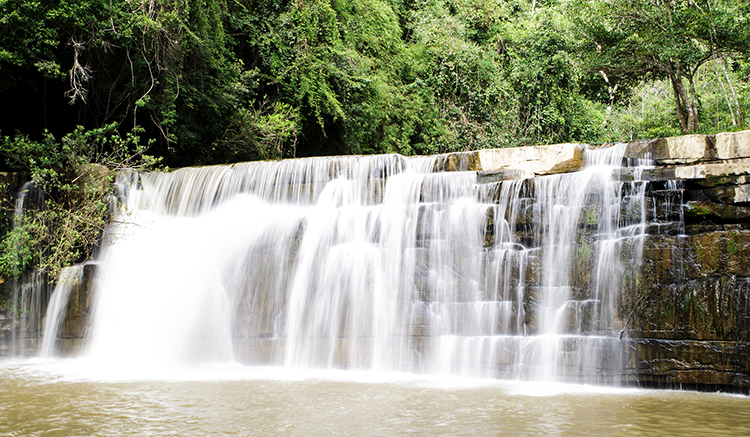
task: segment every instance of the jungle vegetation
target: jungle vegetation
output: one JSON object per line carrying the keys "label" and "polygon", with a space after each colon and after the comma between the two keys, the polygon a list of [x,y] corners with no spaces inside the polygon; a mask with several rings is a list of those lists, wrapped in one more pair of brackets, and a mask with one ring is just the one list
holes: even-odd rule
{"label": "jungle vegetation", "polygon": [[[750,2],[743,0],[0,0],[0,99],[6,107],[0,120],[0,170],[25,170],[48,196],[47,215],[14,233],[3,227],[0,277],[18,274],[17,266],[38,265],[61,241],[57,229],[72,229],[62,261],[45,268],[54,273],[63,264],[87,257],[96,238],[84,229],[100,229],[105,208],[101,192],[112,171],[126,164],[150,168],[157,162],[171,167],[319,155],[393,153],[408,155],[575,141],[595,143],[673,135],[747,129],[750,106]],[[32,243],[45,245],[26,252],[11,251]]]}
{"label": "jungle vegetation", "polygon": [[122,136],[140,128],[140,137],[154,142],[149,151],[171,166],[193,165],[328,154],[391,153],[418,154],[570,141],[601,142],[693,132],[712,132],[743,128],[748,105],[750,3],[736,0],[75,0],[1,0],[0,5],[0,95],[6,107],[0,123],[0,132],[6,139],[19,133],[38,141],[50,133],[59,139],[78,128],[99,129],[114,123]]}

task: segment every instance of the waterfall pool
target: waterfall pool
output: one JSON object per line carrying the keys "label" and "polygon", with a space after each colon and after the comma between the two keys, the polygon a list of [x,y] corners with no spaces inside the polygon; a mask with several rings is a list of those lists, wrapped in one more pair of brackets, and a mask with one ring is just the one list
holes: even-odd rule
{"label": "waterfall pool", "polygon": [[169,436],[226,435],[242,436],[269,435],[302,436],[346,435],[369,436],[417,435],[486,436],[544,435],[557,436],[580,435],[595,436],[624,435],[746,435],[750,425],[750,397],[667,390],[649,390],[562,384],[420,376],[394,373],[296,370],[287,368],[228,365],[114,376],[81,360],[6,359],[0,362],[0,436],[103,436],[128,435]]}

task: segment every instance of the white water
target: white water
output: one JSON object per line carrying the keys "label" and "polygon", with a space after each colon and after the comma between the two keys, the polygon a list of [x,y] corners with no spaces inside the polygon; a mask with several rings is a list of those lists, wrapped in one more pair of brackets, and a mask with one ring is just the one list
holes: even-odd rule
{"label": "white water", "polygon": [[[597,382],[616,380],[623,358],[615,300],[622,282],[623,253],[638,254],[644,230],[643,183],[622,184],[612,176],[622,159],[622,148],[586,152],[587,169],[571,174],[479,186],[474,172],[428,173],[439,164],[437,158],[407,159],[397,155],[364,157],[306,159],[177,170],[173,173],[141,175],[141,187],[132,179],[99,270],[94,322],[87,356],[110,366],[161,368],[197,362],[240,362],[308,368],[404,371],[520,379]],[[581,262],[589,269],[590,280],[579,281]],[[623,195],[634,212],[621,216]]]}
{"label": "white water", "polygon": [[[46,275],[36,270],[24,272],[19,278],[10,280],[6,286],[12,291],[12,303],[10,307],[16,326],[11,331],[10,351],[11,355],[33,355],[36,351],[36,341],[42,328],[42,320],[40,316],[44,310],[49,294],[49,289]],[[15,202],[13,226],[17,227],[24,224],[27,210],[40,209],[44,203],[44,195],[42,191],[37,189],[32,182],[27,182],[22,187]]]}
{"label": "white water", "polygon": [[65,310],[68,304],[70,294],[76,284],[80,283],[83,276],[83,265],[76,265],[63,268],[58,278],[57,283],[50,297],[43,323],[41,342],[38,353],[40,357],[51,357],[55,355],[55,350],[58,333],[64,320]]}

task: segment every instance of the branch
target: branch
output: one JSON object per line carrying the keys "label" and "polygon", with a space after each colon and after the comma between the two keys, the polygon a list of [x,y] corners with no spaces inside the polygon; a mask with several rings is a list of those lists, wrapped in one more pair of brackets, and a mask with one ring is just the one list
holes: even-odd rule
{"label": "branch", "polygon": [[83,66],[79,63],[79,54],[85,50],[84,44],[76,42],[75,39],[71,39],[70,45],[73,45],[74,53],[73,65],[69,72],[71,89],[64,94],[70,99],[69,103],[74,105],[79,98],[85,104],[88,91],[84,85],[91,79],[91,71],[89,67]]}

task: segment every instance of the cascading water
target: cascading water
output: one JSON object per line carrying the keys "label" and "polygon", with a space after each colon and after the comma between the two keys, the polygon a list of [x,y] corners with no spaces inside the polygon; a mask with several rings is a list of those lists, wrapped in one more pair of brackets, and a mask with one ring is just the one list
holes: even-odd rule
{"label": "cascading water", "polygon": [[597,382],[616,380],[623,356],[616,302],[622,280],[624,256],[637,258],[645,227],[643,200],[645,183],[617,180],[623,147],[585,151],[586,169],[572,174],[479,185],[475,171],[437,172],[441,158],[406,158],[396,155],[365,157],[316,158],[188,169],[133,177],[101,260],[97,282],[97,297],[88,357],[128,366],[238,360],[245,363],[305,367],[413,371],[507,378]]}
{"label": "cascading water", "polygon": [[64,313],[72,290],[75,285],[81,282],[83,275],[83,265],[76,265],[63,268],[58,278],[57,283],[51,295],[44,318],[42,335],[38,353],[40,357],[51,357],[55,355],[55,349],[58,333],[60,330],[65,315]]}
{"label": "cascading water", "polygon": [[[35,270],[23,272],[19,277],[8,282],[12,297],[11,309],[15,323],[11,331],[10,350],[10,355],[33,355],[37,350],[37,340],[42,329],[43,320],[41,315],[46,307],[50,292],[46,274]],[[22,226],[26,219],[26,210],[40,210],[44,204],[44,193],[35,187],[33,183],[27,181],[19,191],[15,203],[13,223],[14,228]]]}

